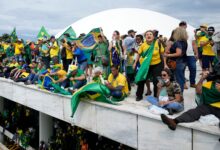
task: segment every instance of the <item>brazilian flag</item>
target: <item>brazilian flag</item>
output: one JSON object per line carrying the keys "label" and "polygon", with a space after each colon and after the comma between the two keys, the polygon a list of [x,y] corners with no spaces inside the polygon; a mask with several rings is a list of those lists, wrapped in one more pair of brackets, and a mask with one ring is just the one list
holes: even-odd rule
{"label": "brazilian flag", "polygon": [[220,108],[220,92],[216,89],[215,84],[215,82],[211,81],[204,83],[202,89],[202,94],[200,95],[197,94],[196,97],[196,103],[199,105],[203,104],[212,105],[212,106]]}
{"label": "brazilian flag", "polygon": [[124,100],[124,97],[123,97],[120,99],[111,98],[110,94],[110,90],[105,85],[94,82],[93,82],[84,86],[74,93],[71,99],[72,117],[73,117],[79,104],[81,96],[82,97],[88,97],[86,98],[91,99],[99,102],[103,102],[105,103],[117,105],[118,104],[117,102]]}
{"label": "brazilian flag", "polygon": [[40,86],[42,88],[47,90],[52,91],[55,93],[57,93],[65,95],[71,95],[71,93],[70,93],[64,89],[61,88],[58,84],[54,83],[54,79],[48,75],[46,75],[43,80],[43,81]]}
{"label": "brazilian flag", "polygon": [[139,83],[137,82],[145,80],[148,74],[149,69],[151,62],[153,54],[155,42],[155,40],[150,46],[150,47],[140,56],[144,58],[144,59],[140,67],[140,69],[139,69],[135,78],[135,83]]}
{"label": "brazilian flag", "polygon": [[50,36],[46,30],[44,26],[42,26],[37,36],[38,40],[39,38],[48,39],[50,38]]}
{"label": "brazilian flag", "polygon": [[11,42],[16,42],[17,39],[16,28],[14,28],[10,35],[11,39]]}
{"label": "brazilian flag", "polygon": [[64,38],[64,34],[68,34],[71,36],[66,39],[69,41],[73,41],[71,40],[76,38],[76,34],[72,27],[71,26],[58,38],[58,42],[59,41]]}
{"label": "brazilian flag", "polygon": [[98,41],[98,37],[100,34],[103,35],[102,30],[101,28],[95,28],[93,29],[85,36],[79,39],[75,40],[78,46],[82,49],[87,50],[91,50],[95,49],[95,48],[97,45]]}

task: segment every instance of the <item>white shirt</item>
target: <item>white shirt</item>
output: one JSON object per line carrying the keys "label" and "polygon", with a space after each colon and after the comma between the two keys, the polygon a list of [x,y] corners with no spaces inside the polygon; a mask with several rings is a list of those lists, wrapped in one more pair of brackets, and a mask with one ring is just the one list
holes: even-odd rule
{"label": "white shirt", "polygon": [[[193,35],[194,34],[188,34],[189,37],[187,41],[188,46],[187,49],[187,56],[194,56],[194,52],[193,48],[192,43],[195,39]],[[188,31],[188,33],[189,33],[189,32]]]}

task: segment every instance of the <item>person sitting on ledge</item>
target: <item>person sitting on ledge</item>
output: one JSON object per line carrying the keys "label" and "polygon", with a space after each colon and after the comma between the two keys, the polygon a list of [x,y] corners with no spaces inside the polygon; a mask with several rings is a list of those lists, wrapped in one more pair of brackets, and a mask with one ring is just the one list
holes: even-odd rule
{"label": "person sitting on ledge", "polygon": [[208,71],[204,72],[203,73],[201,78],[198,83],[196,87],[196,93],[200,95],[201,101],[202,99],[203,104],[198,105],[196,108],[192,109],[189,110],[184,113],[178,117],[177,117],[174,119],[168,118],[166,115],[162,114],[161,113],[161,118],[164,124],[165,123],[171,130],[175,130],[177,125],[177,124],[182,123],[189,122],[193,122],[199,119],[201,115],[202,116],[212,114],[219,118],[220,120],[220,69],[218,66],[218,69],[214,76],[207,82],[203,83],[204,80],[208,78],[209,73]]}
{"label": "person sitting on ledge", "polygon": [[99,84],[104,84],[104,79],[102,74],[102,70],[103,71],[101,67],[95,67],[94,70],[94,75],[92,79],[92,82],[101,83]]}
{"label": "person sitting on ledge", "polygon": [[147,101],[148,101],[152,104],[163,108],[168,110],[170,115],[172,115],[174,111],[175,112],[179,112],[183,110],[184,108],[183,102],[183,98],[180,86],[176,81],[173,81],[172,74],[172,73],[168,68],[164,68],[161,73],[161,77],[158,77],[159,83],[158,81],[157,87],[158,89],[157,98],[152,96],[147,96]]}
{"label": "person sitting on ledge", "polygon": [[118,66],[114,65],[112,66],[111,67],[111,73],[108,78],[108,82],[105,83],[105,84],[109,89],[111,92],[111,96],[118,99],[125,97],[129,93],[127,80],[125,76],[123,74],[119,73],[119,69]]}
{"label": "person sitting on ledge", "polygon": [[69,67],[69,71],[68,69],[69,73],[66,75],[67,76],[58,81],[59,82],[69,82],[70,80],[70,88],[67,90],[71,93],[73,93],[77,91],[77,89],[81,88],[83,86],[87,83],[86,77],[83,70],[79,69],[78,66],[74,65],[70,65]]}

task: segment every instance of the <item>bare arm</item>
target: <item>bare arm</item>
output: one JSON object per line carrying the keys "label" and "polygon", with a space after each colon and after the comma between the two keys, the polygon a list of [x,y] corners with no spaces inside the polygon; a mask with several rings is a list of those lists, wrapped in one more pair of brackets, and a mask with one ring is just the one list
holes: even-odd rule
{"label": "bare arm", "polygon": [[209,73],[208,71],[204,72],[203,73],[201,79],[199,81],[196,86],[196,93],[198,94],[202,94],[202,88],[203,82],[207,77]]}

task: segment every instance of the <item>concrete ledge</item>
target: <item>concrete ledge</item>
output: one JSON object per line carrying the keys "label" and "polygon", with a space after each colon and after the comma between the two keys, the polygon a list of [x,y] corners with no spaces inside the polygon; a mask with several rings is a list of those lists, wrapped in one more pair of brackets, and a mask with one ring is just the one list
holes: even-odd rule
{"label": "concrete ledge", "polygon": [[[75,115],[74,118],[71,118],[71,107],[70,102],[71,96],[65,96],[39,89],[35,86],[32,85],[28,86],[21,83],[16,83],[8,79],[0,78],[0,96],[4,97],[11,100],[51,116],[60,119],[109,138],[132,147],[138,149],[188,149],[196,149],[201,147],[198,144],[203,134],[207,137],[211,144],[215,145],[214,150],[218,145],[220,148],[220,143],[217,138],[220,137],[220,129],[216,126],[204,126],[198,122],[185,124],[180,124],[175,132],[171,131],[161,122],[160,117],[149,112],[145,106],[134,104],[126,100],[120,103],[120,105],[112,105],[93,101],[85,100],[80,103]],[[184,145],[183,147],[179,147],[179,145]]]}
{"label": "concrete ledge", "polygon": [[0,150],[10,150],[6,147],[1,143],[0,144]]}

